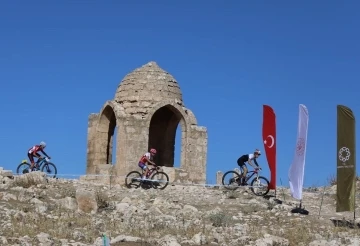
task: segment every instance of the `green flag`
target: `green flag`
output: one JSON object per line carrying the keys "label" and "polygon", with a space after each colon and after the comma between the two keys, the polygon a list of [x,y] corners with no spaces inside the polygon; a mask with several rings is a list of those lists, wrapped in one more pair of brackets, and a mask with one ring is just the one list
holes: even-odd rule
{"label": "green flag", "polygon": [[355,118],[351,109],[347,107],[342,105],[338,105],[337,108],[337,201],[336,212],[350,211],[354,211],[355,207],[356,173],[355,133]]}

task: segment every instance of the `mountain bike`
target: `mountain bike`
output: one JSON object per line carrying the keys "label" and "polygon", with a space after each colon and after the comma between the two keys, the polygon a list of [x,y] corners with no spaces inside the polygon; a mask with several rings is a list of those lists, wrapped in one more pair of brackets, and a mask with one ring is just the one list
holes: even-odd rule
{"label": "mountain bike", "polygon": [[128,173],[125,179],[125,185],[129,188],[133,188],[131,187],[137,188],[141,186],[141,187],[146,188],[151,188],[158,189],[162,190],[166,188],[169,182],[169,178],[167,174],[165,172],[161,171],[159,166],[153,165],[153,167],[149,169],[149,171],[146,177],[146,179],[142,179],[142,173],[141,173],[137,171],[132,171]]}
{"label": "mountain bike", "polygon": [[[38,160],[37,160],[32,171],[41,171],[46,173],[54,178],[56,177],[57,173],[57,169],[55,165],[56,164],[51,163],[49,159],[50,158],[45,157],[47,158],[42,158]],[[17,170],[17,174],[22,174],[29,173],[29,171],[31,166],[32,165],[28,163],[27,160],[24,160],[18,165]]]}
{"label": "mountain bike", "polygon": [[[246,184],[253,176],[255,176],[252,180],[250,184],[250,188],[253,193],[258,196],[265,196],[269,191],[269,183],[268,179],[264,177],[259,175],[259,173],[261,169],[257,168],[256,168],[252,171],[248,171],[245,181]],[[222,178],[222,183],[226,189],[233,190],[235,190],[241,186],[243,186],[242,183],[242,177],[243,173],[241,171],[240,175],[238,172],[232,170],[225,173]]]}

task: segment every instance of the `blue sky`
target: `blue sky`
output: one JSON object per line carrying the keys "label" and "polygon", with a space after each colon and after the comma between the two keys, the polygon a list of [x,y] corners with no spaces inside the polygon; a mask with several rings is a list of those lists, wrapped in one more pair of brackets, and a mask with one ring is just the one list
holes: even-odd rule
{"label": "blue sky", "polygon": [[[264,150],[261,136],[262,114],[262,104],[273,106],[277,116],[277,141],[278,182],[288,185],[287,176],[295,151],[298,117],[298,104],[305,104],[309,111],[309,127],[304,186],[324,185],[330,176],[336,174],[336,104],[343,104],[353,109],[355,116],[360,117],[359,96],[360,66],[359,1],[353,1],[234,1],[175,1],[81,1],[2,1],[0,9],[0,82],[0,111],[2,119],[0,131],[0,146],[3,154],[0,166],[14,170],[21,160],[26,158],[26,151],[33,145],[43,140],[49,144],[47,150],[61,173],[84,174],[86,166],[87,120],[90,113],[99,111],[105,101],[113,98],[118,84],[126,74],[150,61],[155,61],[177,79],[181,88],[185,105],[195,113],[199,125],[206,126],[208,130],[207,182],[214,183],[216,170],[226,171],[236,167],[236,158],[257,148]],[[264,168],[264,175],[270,175],[264,154],[258,161]]]}

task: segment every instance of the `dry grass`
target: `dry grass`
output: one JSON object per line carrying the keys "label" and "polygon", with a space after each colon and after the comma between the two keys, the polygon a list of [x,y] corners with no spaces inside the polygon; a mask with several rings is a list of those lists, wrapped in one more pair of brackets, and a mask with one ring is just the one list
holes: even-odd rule
{"label": "dry grass", "polygon": [[212,226],[217,227],[228,227],[232,219],[230,216],[223,212],[217,212],[219,213],[211,214],[209,217],[209,219],[212,224]]}
{"label": "dry grass", "polygon": [[[104,233],[112,238],[118,235],[129,235],[140,238],[142,242],[134,243],[120,243],[112,245],[134,246],[151,245],[150,238],[160,238],[166,235],[176,235],[180,242],[191,238],[195,235],[200,233],[206,236],[208,242],[213,241],[216,233],[222,234],[224,244],[229,245],[237,231],[232,227],[236,224],[244,225],[243,235],[250,237],[243,241],[239,241],[237,245],[245,245],[246,241],[260,239],[266,234],[277,236],[287,239],[290,245],[307,245],[320,236],[324,239],[331,239],[339,237],[343,234],[360,236],[360,230],[334,227],[328,220],[319,220],[312,215],[308,216],[287,216],[288,209],[280,209],[274,201],[265,199],[259,203],[253,195],[243,193],[239,191],[224,191],[220,196],[223,202],[214,204],[223,210],[206,216],[206,212],[215,207],[205,202],[195,206],[205,214],[200,217],[193,214],[179,213],[169,210],[168,218],[156,215],[153,211],[138,209],[136,213],[140,213],[144,215],[134,220],[134,216],[120,216],[114,211],[113,204],[121,200],[119,196],[115,197],[109,196],[107,192],[99,188],[95,190],[96,201],[99,208],[98,213],[90,215],[85,213],[79,213],[62,208],[52,198],[75,197],[76,190],[72,183],[65,184],[48,186],[47,190],[36,188],[35,195],[39,200],[46,201],[48,208],[44,214],[33,214],[37,206],[29,203],[30,196],[19,200],[28,193],[25,191],[9,190],[5,191],[15,195],[18,200],[10,200],[6,202],[6,206],[13,209],[9,219],[12,225],[0,229],[0,233],[7,238],[11,244],[19,243],[17,238],[27,235],[31,238],[34,245],[38,243],[35,236],[41,232],[48,233],[51,238],[74,240],[80,242],[91,244]],[[156,197],[158,193],[147,194],[148,202]],[[54,240],[55,245],[60,244],[58,240]],[[278,197],[282,199],[282,194],[278,192]],[[181,199],[176,205],[182,204]],[[237,216],[240,212],[244,216]],[[272,245],[281,245],[276,242]],[[284,192],[283,196],[289,196]],[[330,195],[327,200],[331,201]],[[0,191],[0,201],[2,195]]]}
{"label": "dry grass", "polygon": [[[5,229],[3,234],[8,238],[16,238],[27,235],[31,238],[35,238],[40,231],[48,233],[53,238],[65,238],[92,244],[105,230],[115,236],[121,234],[126,235],[130,235],[141,238],[142,242],[132,245],[146,245],[147,239],[153,236],[161,237],[169,234],[176,235],[181,238],[191,239],[195,234],[202,233],[210,239],[212,236],[212,226],[222,228],[224,231],[228,225],[233,222],[229,214],[221,212],[202,218],[198,221],[190,220],[186,217],[178,218],[182,223],[174,223],[158,220],[156,216],[150,214],[144,217],[144,221],[137,221],[130,218],[130,227],[124,227],[121,222],[109,217],[102,217],[94,218],[94,216],[68,211],[55,206],[51,212],[53,219],[46,215],[40,215],[32,216],[30,212],[11,214],[11,227]],[[359,235],[359,230],[355,229],[351,230],[347,228],[339,228],[323,225],[316,220],[310,219],[305,219],[301,220],[294,218],[287,220],[283,218],[274,219],[267,212],[261,215],[263,219],[254,219],[242,223],[249,225],[248,234],[256,238],[260,238],[264,235],[263,226],[272,223],[271,230],[266,232],[270,234],[288,239],[290,245],[308,245],[311,241],[315,240],[315,234],[319,234],[325,239],[330,239],[341,233],[347,233]],[[250,211],[253,206],[243,206],[240,211],[249,213],[262,212],[257,209]],[[9,243],[16,243],[15,240],[10,240]]]}
{"label": "dry grass", "polygon": [[337,179],[336,175],[332,175],[327,178],[327,183],[331,186],[338,184],[337,183]]}
{"label": "dry grass", "polygon": [[39,180],[35,178],[34,177],[29,175],[26,180],[22,178],[16,177],[15,178],[14,182],[12,183],[12,187],[17,187],[30,188],[31,186],[35,186],[43,183],[39,183]]}
{"label": "dry grass", "polygon": [[96,191],[95,194],[96,201],[99,209],[105,209],[109,207],[109,198],[107,194],[103,192],[99,191]]}
{"label": "dry grass", "polygon": [[[74,231],[84,232],[94,230],[91,221],[91,217],[85,215],[79,216],[74,220],[75,213],[68,213],[65,211],[61,212],[59,209],[53,219],[48,217],[50,216],[39,214],[33,215],[29,213],[24,214],[20,213],[12,214],[11,219],[12,227],[4,231],[4,236],[11,238],[17,238],[22,236],[27,235],[31,238],[35,238],[40,232],[44,232],[49,234],[53,239],[54,237],[59,238],[78,239],[74,233]],[[91,243],[96,239],[95,235],[88,235],[82,239],[87,243]]]}

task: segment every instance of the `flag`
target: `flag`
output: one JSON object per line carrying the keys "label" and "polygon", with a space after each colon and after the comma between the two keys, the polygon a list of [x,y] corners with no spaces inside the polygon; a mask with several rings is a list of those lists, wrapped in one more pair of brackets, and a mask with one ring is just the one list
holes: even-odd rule
{"label": "flag", "polygon": [[263,105],[263,117],[262,134],[265,152],[271,175],[269,187],[269,189],[276,189],[276,119],[274,111],[271,107],[267,105]]}
{"label": "flag", "polygon": [[307,142],[308,124],[308,111],[305,105],[301,104],[299,106],[299,114],[298,127],[297,140],[294,158],[291,166],[289,170],[289,181],[291,194],[293,198],[300,200],[302,199],[302,194],[304,174],[305,165],[306,147]]}
{"label": "flag", "polygon": [[350,211],[354,211],[355,207],[356,174],[356,166],[355,143],[355,118],[351,109],[347,107],[342,105],[337,105],[337,153],[336,157],[337,161],[337,199],[336,212]]}

